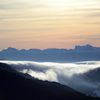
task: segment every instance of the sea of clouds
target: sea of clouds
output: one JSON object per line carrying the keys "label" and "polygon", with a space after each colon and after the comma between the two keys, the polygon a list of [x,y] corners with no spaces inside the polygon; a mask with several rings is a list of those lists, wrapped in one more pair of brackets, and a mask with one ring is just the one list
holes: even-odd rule
{"label": "sea of clouds", "polygon": [[52,81],[57,82],[61,84],[66,85],[76,90],[77,91],[87,94],[87,95],[96,96],[100,97],[100,61],[86,61],[82,62],[66,63],[61,63],[45,62],[41,62],[25,61],[0,61],[1,62],[5,63],[10,65],[17,70],[23,73],[27,73],[27,74],[31,75],[31,76],[44,81],[46,80],[48,81]]}

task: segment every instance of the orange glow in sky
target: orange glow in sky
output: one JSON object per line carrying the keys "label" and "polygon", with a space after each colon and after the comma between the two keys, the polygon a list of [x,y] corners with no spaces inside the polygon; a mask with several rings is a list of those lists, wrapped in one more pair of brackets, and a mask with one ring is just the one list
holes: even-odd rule
{"label": "orange glow in sky", "polygon": [[71,48],[75,45],[78,44],[91,44],[95,46],[100,46],[100,0],[0,0],[0,49],[8,47],[27,48],[41,48],[39,49],[48,48]]}

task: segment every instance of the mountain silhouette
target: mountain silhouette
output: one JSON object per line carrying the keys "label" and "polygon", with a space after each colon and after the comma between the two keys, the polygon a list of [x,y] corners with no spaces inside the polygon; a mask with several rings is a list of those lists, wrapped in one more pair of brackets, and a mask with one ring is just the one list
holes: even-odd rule
{"label": "mountain silhouette", "polygon": [[68,49],[70,50],[64,49],[58,49],[54,48],[50,49],[46,49],[42,50],[38,49],[31,49],[27,50],[25,49],[19,50],[15,48],[12,48],[10,47],[1,51],[0,52],[0,59],[13,60],[21,60],[36,61],[45,61],[46,63],[46,61],[50,62],[48,61],[57,62],[64,62],[79,61],[89,61],[93,60],[91,61],[96,60],[94,61],[100,60],[100,47],[94,47],[91,45],[87,44],[87,45],[82,46],[76,45],[74,49]]}

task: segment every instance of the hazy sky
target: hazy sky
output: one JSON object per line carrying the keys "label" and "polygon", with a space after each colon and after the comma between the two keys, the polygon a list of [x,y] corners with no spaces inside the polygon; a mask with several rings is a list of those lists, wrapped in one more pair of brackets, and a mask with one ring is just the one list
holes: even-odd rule
{"label": "hazy sky", "polygon": [[100,46],[100,0],[0,0],[0,49],[9,47],[26,48],[72,48],[74,45],[79,44],[91,44],[95,46]]}

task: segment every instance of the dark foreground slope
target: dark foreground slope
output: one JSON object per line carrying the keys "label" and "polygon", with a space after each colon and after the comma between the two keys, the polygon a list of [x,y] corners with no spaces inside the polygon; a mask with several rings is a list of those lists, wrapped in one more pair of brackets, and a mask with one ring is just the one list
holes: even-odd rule
{"label": "dark foreground slope", "polygon": [[[89,97],[77,92],[70,88],[59,84],[58,83],[43,81],[38,80],[33,78],[34,79],[28,78],[27,77],[29,77],[30,76],[26,75],[20,73],[14,70],[9,66],[5,64],[0,63],[0,100],[98,100],[97,98],[93,98]],[[27,78],[23,77],[26,76],[26,77]]]}

